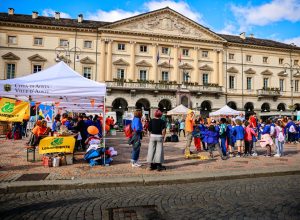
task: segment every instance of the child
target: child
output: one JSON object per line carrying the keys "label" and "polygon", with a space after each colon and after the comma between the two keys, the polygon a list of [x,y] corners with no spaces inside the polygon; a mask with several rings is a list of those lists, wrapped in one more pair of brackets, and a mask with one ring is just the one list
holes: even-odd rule
{"label": "child", "polygon": [[271,150],[274,142],[273,141],[271,135],[270,137],[271,129],[271,121],[269,118],[266,122],[265,126],[263,128],[261,139],[260,143],[261,147],[266,147],[267,149],[266,156],[269,157],[272,155],[272,154]]}
{"label": "child", "polygon": [[285,138],[284,132],[284,128],[283,123],[279,120],[277,120],[275,124],[276,125],[275,130],[276,132],[275,141],[277,153],[273,156],[278,157],[284,156],[283,155],[283,150]]}
{"label": "child", "polygon": [[227,154],[226,141],[226,118],[221,118],[220,122],[221,122],[220,126],[218,127],[220,127],[219,134],[221,142],[221,147],[223,155],[224,156],[228,155]]}
{"label": "child", "polygon": [[234,153],[235,137],[233,134],[233,129],[235,126],[235,122],[229,118],[227,120],[227,125],[228,123],[226,131],[228,147],[229,149],[229,155],[230,157],[234,157],[235,156]]}
{"label": "child", "polygon": [[234,120],[236,121],[237,126],[234,127],[233,132],[234,135],[236,140],[236,145],[238,149],[238,152],[237,157],[240,157],[244,151],[244,139],[245,133],[244,129],[242,125],[242,121],[239,119]]}
{"label": "child", "polygon": [[205,133],[205,140],[207,144],[211,159],[212,157],[213,159],[213,152],[215,149],[216,146],[221,157],[223,158],[222,155],[221,149],[220,149],[218,141],[218,133],[214,125],[210,125],[208,129]]}
{"label": "child", "polygon": [[196,151],[200,152],[201,150],[201,145],[200,132],[200,128],[197,126],[195,126],[194,131],[193,130],[192,135],[194,139],[194,143],[196,150]]}
{"label": "child", "polygon": [[244,138],[245,142],[245,156],[251,155],[253,146],[253,136],[256,136],[256,134],[252,128],[251,124],[247,121],[245,121],[245,140]]}
{"label": "child", "polygon": [[86,139],[85,143],[87,147],[87,152],[92,149],[95,149],[96,150],[99,146],[101,142],[101,140],[98,135],[99,133],[99,131],[97,127],[95,126],[89,126],[87,130],[90,136]]}

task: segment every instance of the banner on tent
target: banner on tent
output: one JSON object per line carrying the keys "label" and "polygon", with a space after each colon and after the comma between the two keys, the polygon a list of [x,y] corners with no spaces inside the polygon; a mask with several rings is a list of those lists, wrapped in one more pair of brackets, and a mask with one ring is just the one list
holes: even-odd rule
{"label": "banner on tent", "polygon": [[42,104],[40,104],[39,107],[39,115],[43,117],[48,123],[52,122],[53,112],[53,107],[51,106],[46,105]]}
{"label": "banner on tent", "polygon": [[0,121],[15,122],[22,122],[24,118],[25,114],[28,114],[29,108],[29,103],[13,99],[5,98],[0,98]]}
{"label": "banner on tent", "polygon": [[39,144],[39,154],[58,153],[73,153],[75,144],[75,138],[72,136],[69,136],[65,137],[47,137],[41,140]]}

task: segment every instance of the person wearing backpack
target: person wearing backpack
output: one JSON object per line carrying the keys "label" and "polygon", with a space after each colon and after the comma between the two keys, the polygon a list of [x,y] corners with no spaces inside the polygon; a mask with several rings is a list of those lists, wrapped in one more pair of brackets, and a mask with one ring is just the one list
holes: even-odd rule
{"label": "person wearing backpack", "polygon": [[286,129],[288,133],[288,142],[291,143],[293,142],[296,143],[296,124],[290,119],[292,118],[289,118],[288,123],[286,125]]}
{"label": "person wearing backpack", "polygon": [[221,118],[220,121],[221,123],[219,127],[220,127],[219,133],[219,137],[221,141],[221,147],[223,155],[224,156],[228,155],[227,154],[226,141],[226,131],[227,127],[226,122],[226,118]]}
{"label": "person wearing backpack", "polygon": [[142,115],[142,111],[140,110],[136,110],[134,113],[134,117],[131,124],[131,128],[133,132],[133,134],[131,138],[130,139],[129,144],[132,145],[132,150],[131,163],[132,167],[141,167],[141,164],[138,163],[138,161],[140,153],[141,144],[143,127],[141,120]]}
{"label": "person wearing backpack", "polygon": [[276,133],[275,141],[276,147],[276,154],[273,156],[278,157],[282,157],[283,155],[283,151],[285,138],[284,133],[284,128],[283,123],[279,120],[277,120],[275,124],[277,126],[275,127]]}

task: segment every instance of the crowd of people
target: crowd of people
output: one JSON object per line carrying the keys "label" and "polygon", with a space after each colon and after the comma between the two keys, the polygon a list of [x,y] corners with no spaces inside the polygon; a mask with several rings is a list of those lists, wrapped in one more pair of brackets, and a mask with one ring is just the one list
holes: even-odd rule
{"label": "crowd of people", "polygon": [[[285,117],[270,118],[264,121],[257,118],[256,113],[252,113],[247,121],[242,113],[235,117],[222,117],[217,120],[210,118],[203,118],[200,116],[196,117],[194,111],[189,110],[185,119],[180,120],[176,119],[172,121],[168,119],[162,119],[162,114],[159,110],[155,111],[154,118],[148,120],[145,131],[145,120],[142,119],[142,112],[137,110],[134,114],[134,118],[131,125],[132,133],[129,142],[132,146],[132,154],[131,161],[132,167],[138,167],[142,166],[138,162],[142,139],[145,134],[149,133],[149,141],[147,161],[149,164],[149,170],[162,170],[166,168],[162,165],[164,158],[163,143],[167,139],[165,136],[167,130],[174,135],[183,135],[186,139],[186,145],[184,151],[185,157],[189,158],[191,154],[197,153],[203,151],[208,151],[211,158],[214,158],[214,151],[218,151],[222,159],[227,159],[231,157],[238,157],[257,156],[258,154],[256,147],[258,141],[262,148],[266,148],[265,156],[269,157],[273,156],[278,157],[284,156],[284,143],[298,143],[300,136],[300,121],[293,121],[291,118]],[[197,152],[191,152],[191,147],[193,140],[195,148]]]}

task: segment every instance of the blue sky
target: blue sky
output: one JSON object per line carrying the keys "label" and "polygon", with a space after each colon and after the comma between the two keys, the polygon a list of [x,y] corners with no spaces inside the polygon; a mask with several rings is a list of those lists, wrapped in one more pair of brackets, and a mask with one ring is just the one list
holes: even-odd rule
{"label": "blue sky", "polygon": [[223,0],[188,0],[184,1],[170,0],[165,1],[159,0],[129,0],[125,1],[111,0],[73,0],[69,1],[57,0],[0,0],[0,12],[7,12],[8,7],[14,8],[16,14],[31,14],[32,11],[38,11],[40,15],[49,16],[53,16],[55,11],[60,11],[62,17],[76,18],[78,14],[83,14],[85,19],[108,21],[113,21],[145,12],[168,6],[175,10],[218,33],[232,34],[237,35],[242,32],[246,32],[247,36],[252,33],[259,38],[271,39],[288,43],[294,43],[300,46],[300,0],[254,0],[250,1],[242,0],[237,1]]}

